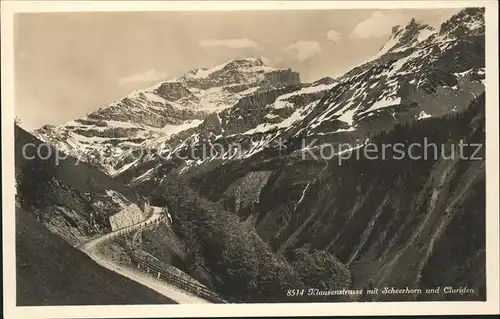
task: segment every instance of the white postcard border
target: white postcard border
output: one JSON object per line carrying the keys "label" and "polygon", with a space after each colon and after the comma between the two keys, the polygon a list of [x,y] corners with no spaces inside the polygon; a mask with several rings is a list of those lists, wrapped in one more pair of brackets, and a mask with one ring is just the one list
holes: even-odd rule
{"label": "white postcard border", "polygon": [[[4,311],[6,318],[81,318],[104,317],[114,318],[129,317],[149,317],[276,316],[379,315],[470,314],[494,314],[499,312],[499,179],[498,110],[499,106],[498,63],[498,3],[494,1],[287,1],[143,1],[5,1],[1,3],[2,43],[2,107],[1,111],[2,129],[2,182]],[[355,303],[285,303],[275,304],[151,305],[103,306],[51,306],[19,307],[15,306],[15,266],[14,149],[14,89],[13,18],[14,14],[24,12],[68,12],[91,11],[217,11],[240,10],[305,10],[371,8],[385,9],[404,8],[441,8],[476,7],[486,7],[486,140],[487,212],[486,220],[487,302],[377,302]]]}

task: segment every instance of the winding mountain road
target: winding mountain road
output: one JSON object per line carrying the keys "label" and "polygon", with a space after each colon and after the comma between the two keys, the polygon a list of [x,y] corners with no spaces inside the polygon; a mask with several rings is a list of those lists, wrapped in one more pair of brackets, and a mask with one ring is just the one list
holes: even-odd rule
{"label": "winding mountain road", "polygon": [[164,217],[162,213],[163,208],[151,206],[152,213],[148,218],[141,222],[134,225],[119,229],[92,239],[77,246],[76,248],[84,252],[98,264],[121,275],[137,282],[163,295],[180,304],[199,303],[210,303],[205,300],[190,294],[174,286],[157,279],[138,270],[133,267],[129,267],[115,263],[111,259],[100,252],[99,247],[105,242],[119,235],[139,230],[143,227],[152,223],[157,222]]}

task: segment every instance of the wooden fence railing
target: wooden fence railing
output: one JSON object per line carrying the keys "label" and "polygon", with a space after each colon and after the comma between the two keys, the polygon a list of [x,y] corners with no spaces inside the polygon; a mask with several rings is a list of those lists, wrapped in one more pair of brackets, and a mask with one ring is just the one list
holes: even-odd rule
{"label": "wooden fence railing", "polygon": [[214,292],[207,287],[190,281],[173,273],[167,269],[163,269],[145,260],[135,257],[131,257],[132,261],[135,266],[139,269],[148,273],[152,276],[158,279],[166,282],[184,290],[213,303],[229,303],[236,302],[233,300],[229,300],[229,298],[220,296],[220,295]]}
{"label": "wooden fence railing", "polygon": [[138,231],[143,230],[150,229],[158,225],[168,219],[167,218],[166,216],[162,216],[154,220],[144,223],[140,223],[140,225],[133,225],[122,228],[114,232],[110,235],[108,239],[111,239],[116,237],[119,236],[127,234],[133,231]]}
{"label": "wooden fence railing", "polygon": [[[238,303],[234,299],[227,297],[223,297],[203,285],[194,283],[174,273],[167,269],[163,269],[144,260],[137,257],[131,256],[132,263],[139,269],[160,280],[173,285],[194,295],[214,303]],[[146,223],[138,225],[132,225],[118,230],[112,233],[108,240],[112,239],[119,236],[128,234],[135,231],[150,229],[167,220],[168,221],[167,216],[163,216]]]}

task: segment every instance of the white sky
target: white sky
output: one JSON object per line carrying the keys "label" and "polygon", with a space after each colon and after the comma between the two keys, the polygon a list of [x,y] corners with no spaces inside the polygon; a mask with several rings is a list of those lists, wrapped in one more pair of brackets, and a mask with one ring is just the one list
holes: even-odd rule
{"label": "white sky", "polygon": [[16,113],[21,119],[22,126],[28,129],[34,129],[46,124],[57,125],[82,116],[128,94],[134,90],[147,87],[159,81],[179,76],[196,67],[210,67],[236,57],[251,56],[262,56],[271,66],[291,68],[300,73],[302,81],[313,81],[326,76],[334,76],[340,74],[377,53],[388,37],[393,25],[406,24],[414,17],[419,21],[439,27],[440,23],[455,13],[456,9],[394,10],[359,10],[207,12],[51,13],[21,14],[16,17],[15,31]]}

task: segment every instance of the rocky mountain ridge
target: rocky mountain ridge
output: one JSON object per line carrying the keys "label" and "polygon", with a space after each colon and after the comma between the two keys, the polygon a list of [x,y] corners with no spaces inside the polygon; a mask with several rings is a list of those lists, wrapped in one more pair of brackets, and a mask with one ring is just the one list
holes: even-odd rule
{"label": "rocky mountain ridge", "polygon": [[[396,125],[463,111],[484,89],[484,21],[484,10],[474,8],[461,11],[442,25],[439,31],[418,23],[413,18],[405,27],[395,26],[388,41],[374,59],[351,70],[336,80],[326,78],[300,88],[289,87],[284,89],[259,93],[243,98],[234,106],[207,118],[199,126],[181,134],[179,140],[166,146],[159,146],[161,156],[156,155],[138,160],[122,177],[125,182],[150,182],[151,179],[161,179],[165,172],[173,168],[182,173],[193,171],[211,169],[229,162],[252,156],[263,156],[293,152],[300,156],[306,146],[316,140],[312,152],[318,151],[325,144],[339,146],[346,143],[356,147],[369,140],[370,136],[390,129]],[[221,146],[230,144],[239,146],[237,151]],[[204,151],[209,156],[200,156]]]}
{"label": "rocky mountain ridge", "polygon": [[[353,69],[337,79],[325,78],[310,84],[300,83],[298,73],[268,67],[258,58],[236,59],[209,69],[195,69],[178,78],[163,82],[148,89],[137,91],[125,98],[91,114],[85,119],[75,120],[57,128],[43,128],[37,131],[38,136],[69,152],[78,154],[85,160],[111,175],[121,176],[126,183],[161,177],[158,171],[174,162],[176,167],[182,166],[183,172],[197,168],[200,164],[214,166],[231,159],[248,157],[286,141],[306,137],[308,145],[311,140],[338,145],[345,143],[363,143],[370,135],[389,129],[398,123],[424,119],[462,110],[479,94],[484,91],[484,57],[473,52],[484,52],[484,12],[480,9],[464,9],[442,24],[439,30],[413,20],[404,26],[395,26],[387,42],[371,60]],[[219,147],[213,156],[184,156]],[[238,145],[239,149],[235,152],[220,147],[229,143]],[[179,157],[187,159],[181,163],[171,159]]]}
{"label": "rocky mountain ridge", "polygon": [[[392,38],[405,38],[404,44],[392,46],[377,58],[346,73],[309,111],[303,118],[279,132],[269,130],[258,137],[271,136],[269,142],[260,146],[260,150],[248,156],[230,160],[195,163],[188,171],[189,161],[167,167],[159,174],[141,182],[136,187],[144,193],[155,189],[164,175],[166,180],[178,175],[189,180],[202,197],[223,205],[263,239],[280,255],[305,245],[328,251],[350,268],[354,287],[418,287],[422,289],[455,285],[474,287],[467,295],[434,295],[368,296],[366,300],[485,300],[485,202],[484,131],[485,119],[484,8],[469,8],[459,12],[443,24],[439,30],[432,30],[413,21],[405,28],[394,28]],[[384,145],[420,143],[425,139],[442,147],[446,157],[395,160],[388,154],[375,160],[354,157],[340,165],[335,156],[327,158],[319,156],[321,148],[348,142],[362,149],[367,140],[379,146]],[[463,159],[456,154],[459,140],[482,145],[476,160]],[[281,138],[289,142],[285,151],[279,151],[271,138]],[[311,147],[303,148],[302,140],[318,142]],[[423,30],[427,33],[425,39],[417,37]],[[414,38],[411,42],[402,30]],[[465,154],[472,155],[470,148]]]}
{"label": "rocky mountain ridge", "polygon": [[289,69],[278,69],[266,66],[260,58],[241,58],[207,69],[196,69],[189,72],[182,77],[159,83],[149,88],[137,91],[96,111],[89,113],[85,118],[77,119],[56,127],[47,125],[35,131],[37,137],[56,146],[57,148],[94,165],[111,175],[115,175],[123,168],[118,164],[123,154],[142,147],[141,143],[158,139],[166,140],[171,136],[200,124],[207,115],[231,107],[242,98],[256,93],[293,85],[300,85],[299,75]]}

